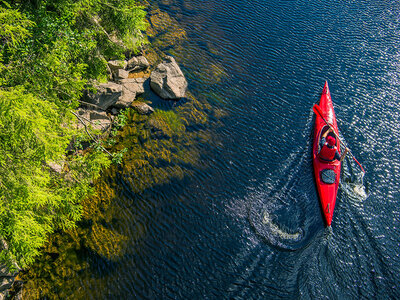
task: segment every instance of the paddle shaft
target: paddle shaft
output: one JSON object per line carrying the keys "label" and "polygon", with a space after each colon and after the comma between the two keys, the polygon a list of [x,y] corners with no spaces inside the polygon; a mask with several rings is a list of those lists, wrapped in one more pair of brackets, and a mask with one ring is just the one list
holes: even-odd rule
{"label": "paddle shaft", "polygon": [[321,108],[316,104],[313,107],[313,111],[321,117],[326,124],[327,124],[334,134],[339,142],[344,146],[358,165],[359,165],[361,169],[365,174],[365,171],[363,167],[362,166],[351,152],[349,148],[341,141],[338,135],[328,121],[324,118]]}

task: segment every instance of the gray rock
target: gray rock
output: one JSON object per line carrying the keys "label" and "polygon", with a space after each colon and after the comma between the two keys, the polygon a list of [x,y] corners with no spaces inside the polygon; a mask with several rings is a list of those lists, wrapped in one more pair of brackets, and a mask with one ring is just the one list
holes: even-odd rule
{"label": "gray rock", "polygon": [[14,281],[14,277],[0,277],[0,290],[2,291],[10,289]]}
{"label": "gray rock", "polygon": [[[16,276],[20,269],[19,269],[18,265],[14,262],[13,264],[16,270],[12,272],[9,271],[8,267],[4,265],[0,265],[0,300],[5,299],[7,298],[8,292],[14,282]],[[8,248],[6,241],[1,238],[0,239],[0,251],[7,250]]]}
{"label": "gray rock", "polygon": [[50,168],[50,169],[56,173],[61,174],[63,170],[64,164],[65,163],[60,164],[53,162],[48,162],[47,164]]}
{"label": "gray rock", "polygon": [[173,57],[167,56],[156,68],[151,74],[150,79],[150,86],[161,98],[166,99],[178,99],[184,97],[188,85],[186,80],[181,70]]}
{"label": "gray rock", "polygon": [[132,92],[134,92],[137,94],[142,94],[145,92],[144,87],[145,78],[126,78],[128,79],[123,79],[119,81],[122,86],[126,88]]}
{"label": "gray rock", "polygon": [[122,86],[118,84],[111,82],[100,84],[97,88],[97,94],[88,93],[85,98],[84,101],[94,105],[103,110],[105,110],[110,107],[114,105],[122,95]]}
{"label": "gray rock", "polygon": [[132,71],[143,70],[147,69],[149,67],[149,63],[147,59],[143,56],[138,56],[136,57],[132,57],[132,58],[128,60],[126,68],[126,70]]}
{"label": "gray rock", "polygon": [[117,102],[113,105],[113,107],[120,108],[124,108],[129,107],[131,103],[135,100],[136,96],[136,92],[130,89],[124,85],[120,85],[122,86],[122,95],[118,98]]}
{"label": "gray rock", "polygon": [[138,61],[137,57],[133,56],[135,57],[133,57],[127,61],[127,64],[126,69],[128,70],[132,70],[138,65]]}
{"label": "gray rock", "polygon": [[90,120],[90,124],[94,129],[104,131],[108,129],[111,125],[112,123],[110,119],[104,111],[90,110],[89,113]]}
{"label": "gray rock", "polygon": [[112,61],[108,61],[108,65],[112,72],[113,72],[119,69],[125,69],[125,68],[127,65],[127,61],[117,60],[110,60]]}
{"label": "gray rock", "polygon": [[131,105],[139,114],[145,115],[150,114],[154,112],[154,109],[150,106],[147,104],[143,102],[134,101]]}
{"label": "gray rock", "polygon": [[118,69],[115,73],[115,79],[118,80],[125,79],[129,77],[129,72],[123,69]]}

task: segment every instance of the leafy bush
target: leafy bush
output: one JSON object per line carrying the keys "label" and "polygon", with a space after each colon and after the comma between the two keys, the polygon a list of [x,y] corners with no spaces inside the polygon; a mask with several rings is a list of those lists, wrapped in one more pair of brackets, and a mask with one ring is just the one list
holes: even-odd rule
{"label": "leafy bush", "polygon": [[[142,41],[141,32],[145,27],[145,11],[132,0],[56,0],[0,1],[0,107],[0,185],[0,236],[8,242],[8,251],[1,251],[0,261],[4,263],[13,259],[22,267],[31,263],[46,239],[47,235],[57,229],[72,228],[81,216],[81,200],[92,192],[91,182],[102,170],[110,165],[112,159],[117,162],[121,161],[121,153],[110,157],[99,143],[95,143],[91,152],[70,157],[66,157],[66,150],[72,138],[83,136],[73,125],[75,121],[74,111],[78,106],[83,91],[94,81],[106,78],[107,72],[106,61],[111,58],[120,57],[127,51],[137,51]],[[61,175],[50,168],[51,163],[63,167]]]}

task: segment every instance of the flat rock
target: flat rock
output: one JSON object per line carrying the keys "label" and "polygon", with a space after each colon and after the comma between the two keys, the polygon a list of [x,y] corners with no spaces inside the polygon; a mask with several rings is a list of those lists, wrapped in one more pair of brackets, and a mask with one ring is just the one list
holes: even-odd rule
{"label": "flat rock", "polygon": [[144,88],[145,78],[126,78],[128,79],[123,79],[119,81],[121,85],[132,92],[134,92],[137,94],[142,94],[145,92]]}
{"label": "flat rock", "polygon": [[150,86],[154,91],[157,94],[164,99],[178,99],[184,97],[186,92],[187,86],[188,85],[184,75],[173,57],[167,56],[156,68],[151,74],[150,79]]}
{"label": "flat rock", "polygon": [[89,110],[90,124],[94,129],[95,129],[103,131],[107,130],[111,125],[112,123],[106,112],[102,111],[95,110],[91,110],[90,112]]}
{"label": "flat rock", "polygon": [[85,124],[88,128],[90,125],[93,129],[98,130],[105,131],[111,126],[112,122],[108,116],[106,112],[98,110],[92,109],[82,109],[78,111],[79,117],[80,115],[80,120],[77,120],[77,128],[80,129],[85,128]]}

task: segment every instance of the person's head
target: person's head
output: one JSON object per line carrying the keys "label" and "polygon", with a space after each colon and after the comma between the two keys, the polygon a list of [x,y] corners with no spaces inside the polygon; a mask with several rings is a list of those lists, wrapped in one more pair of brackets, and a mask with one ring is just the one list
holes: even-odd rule
{"label": "person's head", "polygon": [[335,146],[336,142],[336,139],[334,137],[330,136],[328,136],[326,140],[329,146]]}

